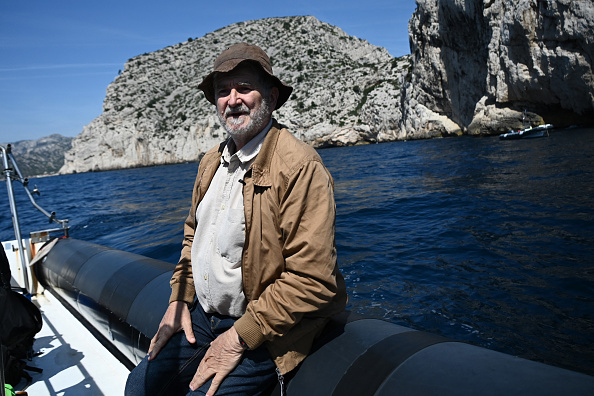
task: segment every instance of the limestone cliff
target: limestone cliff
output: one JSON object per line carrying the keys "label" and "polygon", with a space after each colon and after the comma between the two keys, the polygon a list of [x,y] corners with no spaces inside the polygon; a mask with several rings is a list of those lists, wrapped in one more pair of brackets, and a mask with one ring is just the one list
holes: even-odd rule
{"label": "limestone cliff", "polygon": [[401,139],[407,138],[466,133],[471,134],[491,134],[522,127],[522,115],[525,110],[532,124],[552,123],[559,126],[594,122],[594,83],[593,72],[594,42],[594,2],[588,0],[417,0],[417,8],[409,23],[409,29],[413,67],[410,82],[403,88],[402,101]]}
{"label": "limestone cliff", "polygon": [[400,118],[400,88],[410,67],[409,56],[395,59],[384,49],[357,38],[349,36],[340,29],[322,22],[313,17],[286,17],[243,22],[229,26],[199,38],[130,59],[121,73],[108,87],[102,114],[83,129],[82,133],[74,139],[71,150],[67,152],[61,173],[81,172],[194,161],[203,153],[224,138],[224,132],[215,116],[214,109],[197,87],[203,76],[210,72],[216,56],[227,47],[239,41],[246,41],[261,46],[271,57],[275,74],[295,88],[289,102],[276,112],[275,117],[301,139],[317,147],[396,140]]}
{"label": "limestone cliff", "polygon": [[274,18],[238,23],[195,39],[130,59],[122,72],[108,88],[102,114],[83,129],[66,154],[61,173],[81,172],[195,161],[204,152],[224,138],[224,133],[215,116],[213,107],[196,86],[210,70],[217,54],[230,45],[242,40],[259,45],[271,55],[275,74],[296,88],[289,101],[274,115],[299,138],[317,147],[471,134],[495,134],[523,126],[523,115],[533,124],[552,123],[558,126],[574,124],[594,124],[594,80],[592,67],[594,52],[594,6],[592,0],[417,0],[417,8],[409,23],[411,55],[393,59],[386,50],[354,37],[313,17]]}

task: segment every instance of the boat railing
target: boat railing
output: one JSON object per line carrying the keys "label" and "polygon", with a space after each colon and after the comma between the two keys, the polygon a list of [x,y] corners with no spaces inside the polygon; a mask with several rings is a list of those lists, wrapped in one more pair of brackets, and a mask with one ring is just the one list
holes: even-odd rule
{"label": "boat railing", "polygon": [[[28,266],[32,256],[30,246],[25,246],[30,242],[41,242],[48,237],[50,233],[61,232],[67,237],[69,230],[68,219],[58,219],[55,212],[49,212],[39,205],[32,194],[40,194],[36,187],[32,193],[29,189],[29,179],[23,176],[20,170],[12,152],[12,148],[9,143],[6,147],[0,145],[0,155],[2,158],[3,167],[12,218],[16,246],[11,244],[12,250],[20,253],[16,255],[20,264],[22,284],[18,284],[28,292],[32,292],[31,278],[29,275]],[[33,206],[49,219],[49,223],[56,223],[60,227],[31,233],[31,241],[24,241],[22,236],[20,224],[13,185],[14,181],[20,182]]]}

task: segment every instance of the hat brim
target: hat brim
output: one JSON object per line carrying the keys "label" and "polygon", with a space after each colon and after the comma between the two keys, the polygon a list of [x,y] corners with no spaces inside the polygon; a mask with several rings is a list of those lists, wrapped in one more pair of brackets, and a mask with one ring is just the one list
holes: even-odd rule
{"label": "hat brim", "polygon": [[274,110],[279,109],[289,98],[293,90],[292,87],[284,83],[277,77],[272,74],[265,69],[257,62],[251,60],[241,59],[230,59],[222,64],[214,71],[205,77],[198,87],[204,92],[206,98],[210,103],[215,104],[214,85],[214,78],[219,73],[227,73],[233,70],[243,62],[249,62],[259,66],[264,73],[271,78],[274,86],[278,88],[279,92],[279,96]]}

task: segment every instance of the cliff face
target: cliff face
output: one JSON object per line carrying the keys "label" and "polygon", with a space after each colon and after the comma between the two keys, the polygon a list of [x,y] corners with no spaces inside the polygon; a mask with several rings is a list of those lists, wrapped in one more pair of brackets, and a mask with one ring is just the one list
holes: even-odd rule
{"label": "cliff face", "polygon": [[73,141],[72,150],[66,153],[62,173],[81,172],[193,161],[225,137],[225,132],[220,126],[213,107],[197,87],[203,77],[211,71],[216,56],[227,47],[239,41],[246,41],[261,46],[271,57],[275,74],[295,88],[290,100],[274,115],[298,137],[316,147],[355,144],[359,142],[383,142],[397,139],[400,117],[400,88],[410,67],[409,56],[395,59],[384,49],[348,35],[338,28],[321,22],[313,17],[287,17],[244,22],[226,27],[203,37],[130,59],[122,72],[108,88],[102,114],[88,125]]}
{"label": "cliff face", "polygon": [[215,58],[222,50],[241,40],[261,46],[271,57],[275,74],[295,88],[290,100],[274,115],[298,137],[316,147],[336,146],[465,134],[495,134],[523,127],[523,116],[532,124],[552,123],[558,126],[594,123],[594,3],[589,0],[417,0],[417,8],[409,23],[411,56],[394,59],[383,49],[346,34],[340,29],[310,17],[275,18],[237,23],[199,38],[130,59],[122,72],[108,88],[102,114],[83,129],[66,154],[61,173],[82,172],[193,161],[225,137],[211,106],[197,86],[212,67]]}
{"label": "cliff face", "polygon": [[594,122],[594,81],[592,68],[594,52],[594,3],[589,0],[417,0],[417,9],[409,23],[409,28],[413,69],[410,82],[405,86],[402,101],[401,138],[465,133],[472,134],[491,134],[506,131],[510,128],[521,128],[524,110],[533,124],[552,123],[558,126]]}

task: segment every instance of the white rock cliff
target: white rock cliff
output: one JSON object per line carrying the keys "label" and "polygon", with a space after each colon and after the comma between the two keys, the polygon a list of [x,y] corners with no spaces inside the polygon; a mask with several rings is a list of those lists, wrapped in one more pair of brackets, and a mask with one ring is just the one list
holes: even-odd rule
{"label": "white rock cliff", "polygon": [[417,0],[417,8],[409,24],[413,70],[410,82],[404,88],[400,138],[468,133],[473,134],[491,134],[522,127],[522,117],[525,111],[532,124],[552,123],[559,126],[594,123],[594,83],[593,72],[594,42],[594,3],[590,0]]}
{"label": "white rock cliff", "polygon": [[121,73],[108,87],[102,114],[83,129],[82,133],[74,139],[71,150],[66,153],[61,173],[83,172],[193,161],[225,137],[212,106],[197,87],[203,77],[210,72],[216,56],[227,47],[239,41],[246,41],[261,46],[271,57],[275,74],[295,88],[289,102],[275,113],[275,117],[301,139],[317,147],[396,140],[400,118],[400,87],[410,66],[409,57],[394,59],[385,49],[374,46],[365,41],[349,36],[340,29],[321,22],[313,17],[269,18],[235,24],[199,38],[130,59]]}
{"label": "white rock cliff", "polygon": [[417,8],[409,23],[411,56],[394,58],[384,49],[348,35],[338,28],[305,16],[267,19],[238,23],[195,39],[130,59],[121,73],[108,87],[102,114],[88,125],[73,141],[60,173],[83,172],[195,161],[207,150],[225,138],[212,107],[197,86],[212,67],[215,58],[223,49],[241,40],[261,46],[271,57],[275,74],[295,88],[290,100],[274,115],[300,139],[317,147],[336,146],[466,134],[487,135],[523,127],[523,115],[533,124],[552,123],[558,126],[577,124],[594,124],[594,2],[586,0],[417,0]]}

